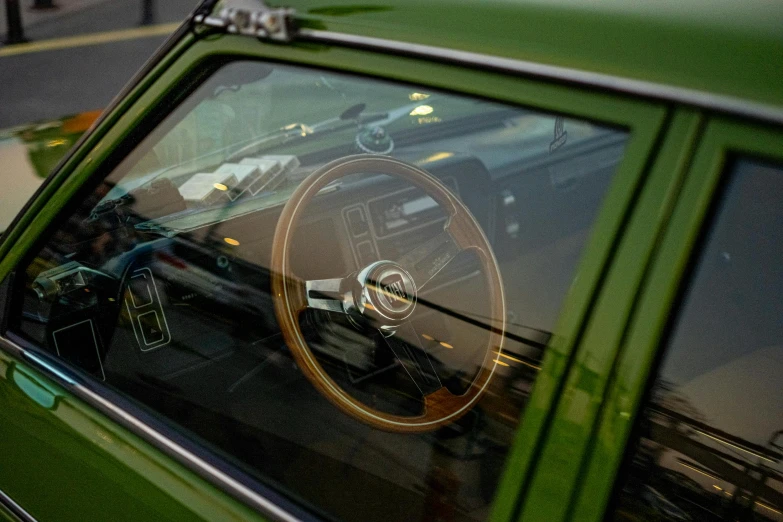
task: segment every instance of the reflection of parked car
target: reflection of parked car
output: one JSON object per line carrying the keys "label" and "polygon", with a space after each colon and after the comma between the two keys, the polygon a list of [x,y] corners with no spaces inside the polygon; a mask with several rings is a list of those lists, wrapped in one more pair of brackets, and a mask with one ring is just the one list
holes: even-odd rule
{"label": "reflection of parked car", "polygon": [[334,5],[314,0],[295,0],[290,8],[270,8],[253,1],[204,1],[49,178],[2,238],[0,257],[0,436],[7,446],[0,472],[0,507],[16,519],[405,520],[782,520],[779,392],[783,373],[781,309],[783,236],[783,71],[782,6],[765,3],[681,7],[679,3],[590,5],[493,2]]}
{"label": "reflection of parked car", "polygon": [[0,182],[4,188],[0,216],[0,234],[8,226],[13,218],[41,183],[79,138],[100,115],[100,111],[91,111],[61,118],[56,120],[20,126],[0,132],[0,165],[5,166],[0,173]]}

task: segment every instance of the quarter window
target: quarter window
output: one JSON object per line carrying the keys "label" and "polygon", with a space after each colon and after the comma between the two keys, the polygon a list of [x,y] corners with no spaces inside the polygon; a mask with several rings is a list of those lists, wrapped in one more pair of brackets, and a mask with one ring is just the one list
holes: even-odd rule
{"label": "quarter window", "polygon": [[615,520],[670,520],[783,521],[783,347],[783,268],[783,167],[744,158],[733,164],[713,225],[695,269],[692,281],[641,418],[639,429],[616,500]]}
{"label": "quarter window", "polygon": [[411,520],[476,520],[485,519],[511,442],[541,366],[541,360],[594,219],[626,144],[627,133],[587,122],[425,88],[297,67],[240,61],[222,67],[196,89],[57,224],[48,241],[23,269],[11,329],[73,368],[141,402],[258,479],[327,516],[356,521]]}

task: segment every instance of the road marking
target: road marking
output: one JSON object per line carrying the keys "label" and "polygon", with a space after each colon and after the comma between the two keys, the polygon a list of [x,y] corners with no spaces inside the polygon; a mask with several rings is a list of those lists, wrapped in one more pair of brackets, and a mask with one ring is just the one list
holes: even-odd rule
{"label": "road marking", "polygon": [[180,22],[163,24],[111,31],[87,34],[70,37],[60,38],[20,44],[10,45],[0,48],[0,57],[10,56],[29,53],[56,50],[115,42],[170,34],[179,26]]}

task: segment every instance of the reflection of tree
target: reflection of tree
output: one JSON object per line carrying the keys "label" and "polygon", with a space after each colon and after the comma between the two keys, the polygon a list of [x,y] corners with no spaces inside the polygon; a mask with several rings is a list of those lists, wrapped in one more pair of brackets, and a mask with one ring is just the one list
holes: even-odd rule
{"label": "reflection of tree", "polygon": [[695,421],[701,422],[705,422],[705,417],[691,402],[683,393],[677,390],[677,386],[673,383],[664,379],[659,379],[656,380],[651,393],[651,403],[663,409],[679,413]]}

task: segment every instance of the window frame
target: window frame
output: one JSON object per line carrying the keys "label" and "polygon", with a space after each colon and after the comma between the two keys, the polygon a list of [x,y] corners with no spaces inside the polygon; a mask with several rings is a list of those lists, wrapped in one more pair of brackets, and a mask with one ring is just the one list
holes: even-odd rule
{"label": "window frame", "polygon": [[[91,188],[129,151],[134,142],[134,129],[144,128],[146,122],[162,117],[171,110],[167,105],[180,83],[204,68],[207,61],[220,58],[265,60],[317,67],[410,83],[527,106],[538,110],[565,114],[627,129],[629,136],[624,156],[606,195],[578,266],[574,284],[565,300],[556,329],[558,336],[548,349],[532,396],[519,427],[495,498],[491,519],[509,520],[517,516],[521,493],[527,486],[560,395],[580,337],[595,302],[595,294],[604,278],[620,237],[624,233],[630,214],[669,124],[668,109],[664,104],[566,84],[532,79],[504,73],[355,48],[299,43],[282,46],[239,36],[225,35],[212,40],[196,40],[188,34],[105,118],[63,166],[56,172],[0,246],[0,280],[41,244],[59,213],[66,210],[70,201]],[[71,384],[63,376],[69,374],[44,357],[55,370],[43,368],[57,382],[67,387]],[[13,335],[8,338],[18,347],[41,356],[36,347]],[[100,397],[107,397],[101,385],[88,380],[81,384]],[[134,429],[122,415],[108,410],[103,411],[119,423]],[[603,380],[608,377],[612,366],[606,364],[597,370]],[[604,360],[611,360],[615,347],[605,347]],[[71,388],[70,393],[82,401],[93,402]],[[558,464],[543,462],[543,466],[557,473]],[[133,409],[132,404],[125,400],[120,409]],[[670,180],[654,190],[664,192]]]}
{"label": "window frame", "polygon": [[614,256],[594,297],[593,305],[576,342],[572,363],[563,381],[563,389],[538,458],[540,464],[524,497],[518,520],[570,520],[584,514],[574,502],[574,493],[584,486],[586,462],[593,458],[593,453],[602,450],[594,440],[595,427],[601,418],[601,409],[606,395],[612,391],[614,366],[624,338],[628,317],[633,313],[640,286],[671,213],[671,207],[683,181],[693,150],[699,140],[703,119],[699,111],[679,107],[671,117],[666,135],[661,140],[657,155],[651,162],[646,184],[641,188],[635,205],[627,219],[626,228],[616,244]]}
{"label": "window frame", "polygon": [[721,188],[731,174],[728,168],[734,158],[758,159],[783,164],[783,131],[774,127],[734,118],[713,115],[707,121],[660,245],[648,270],[633,313],[630,317],[613,376],[614,383],[603,404],[600,421],[594,433],[593,451],[585,464],[582,485],[573,495],[574,510],[585,520],[603,520],[623,479],[621,467],[627,455],[652,382],[667,345],[667,340],[686,294],[691,271],[699,259],[704,245],[702,239],[711,231],[713,211],[722,194]]}

